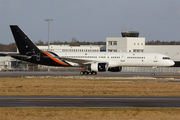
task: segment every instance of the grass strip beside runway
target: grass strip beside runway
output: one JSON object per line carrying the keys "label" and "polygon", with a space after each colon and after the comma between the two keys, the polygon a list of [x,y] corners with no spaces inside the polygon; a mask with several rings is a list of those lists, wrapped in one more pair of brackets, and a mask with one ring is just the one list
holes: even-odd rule
{"label": "grass strip beside runway", "polygon": [[[0,96],[180,96],[180,82],[152,82],[153,81],[158,81],[156,80],[149,80],[143,79],[145,80],[125,79],[76,79],[56,78],[1,78],[0,81]],[[151,82],[147,82],[147,81],[151,81]]]}
{"label": "grass strip beside runway", "polygon": [[133,120],[180,120],[180,108],[0,108],[1,116],[1,120],[38,120],[42,119],[47,120],[90,120],[88,119],[95,120],[126,120],[124,119]]}

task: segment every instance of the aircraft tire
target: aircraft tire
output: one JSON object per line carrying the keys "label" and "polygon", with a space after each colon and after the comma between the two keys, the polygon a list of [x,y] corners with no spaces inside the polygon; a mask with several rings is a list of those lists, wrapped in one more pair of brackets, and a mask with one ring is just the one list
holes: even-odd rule
{"label": "aircraft tire", "polygon": [[97,72],[93,71],[92,70],[92,75],[97,75]]}
{"label": "aircraft tire", "polygon": [[80,71],[80,75],[97,75],[97,72],[93,71],[90,72],[86,71]]}
{"label": "aircraft tire", "polygon": [[80,75],[84,75],[85,73],[86,72],[82,71],[81,70]]}
{"label": "aircraft tire", "polygon": [[90,73],[88,71],[84,71],[84,74],[87,75]]}
{"label": "aircraft tire", "polygon": [[150,74],[153,76],[155,76],[155,73]]}

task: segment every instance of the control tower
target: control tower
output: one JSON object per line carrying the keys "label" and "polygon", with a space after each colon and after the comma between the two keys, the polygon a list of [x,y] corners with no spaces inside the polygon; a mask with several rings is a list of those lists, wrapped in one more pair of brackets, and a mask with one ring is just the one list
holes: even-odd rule
{"label": "control tower", "polygon": [[106,51],[109,52],[142,52],[144,51],[145,39],[144,37],[139,37],[139,32],[137,31],[123,31],[121,32],[122,36],[123,37],[107,37],[106,40]]}
{"label": "control tower", "polygon": [[121,33],[122,37],[139,37],[139,32],[137,31],[122,31]]}

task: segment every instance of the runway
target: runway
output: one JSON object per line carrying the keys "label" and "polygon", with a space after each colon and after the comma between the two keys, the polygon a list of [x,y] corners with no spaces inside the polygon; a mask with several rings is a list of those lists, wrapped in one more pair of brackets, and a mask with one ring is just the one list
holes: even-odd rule
{"label": "runway", "polygon": [[6,71],[8,72],[0,72],[0,78],[9,77],[13,78],[20,77],[25,77],[30,76],[37,77],[42,76],[46,77],[46,76],[50,77],[65,76],[72,76],[70,77],[75,76],[75,77],[77,76],[98,77],[143,77],[160,78],[170,78],[179,79],[180,81],[180,73],[156,73],[156,75],[155,76],[151,76],[151,73],[141,72],[143,73],[137,72],[98,72],[98,74],[96,75],[80,75],[80,72],[76,71],[68,71],[52,72],[51,71],[49,72],[33,71],[24,71],[26,72],[20,71],[13,71],[15,72],[11,71],[12,72]]}
{"label": "runway", "polygon": [[115,96],[109,97],[104,97],[100,96],[94,97],[84,97],[66,96],[67,97],[59,96],[0,96],[0,107],[178,107],[179,109],[180,105],[180,97],[113,97]]}

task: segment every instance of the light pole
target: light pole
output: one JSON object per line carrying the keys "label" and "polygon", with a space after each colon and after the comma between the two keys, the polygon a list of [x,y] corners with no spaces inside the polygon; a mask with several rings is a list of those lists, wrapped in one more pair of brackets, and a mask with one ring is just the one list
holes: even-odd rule
{"label": "light pole", "polygon": [[[53,21],[53,19],[45,19],[45,21],[48,21],[48,51],[50,51],[50,21]],[[48,68],[48,73],[50,70],[50,65]]]}
{"label": "light pole", "polygon": [[53,19],[45,19],[45,21],[48,21],[48,51],[50,51],[50,21],[53,21]]}

